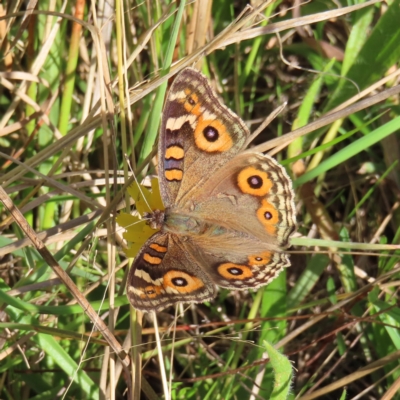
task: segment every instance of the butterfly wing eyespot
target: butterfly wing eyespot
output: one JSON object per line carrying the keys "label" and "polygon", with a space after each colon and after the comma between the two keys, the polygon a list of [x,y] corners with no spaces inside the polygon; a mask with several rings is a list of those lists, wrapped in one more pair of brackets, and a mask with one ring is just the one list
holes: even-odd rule
{"label": "butterfly wing eyespot", "polygon": [[233,145],[233,140],[229,133],[227,128],[224,124],[219,121],[215,115],[209,115],[210,120],[207,120],[202,117],[200,118],[197,126],[194,133],[195,142],[198,149],[204,152],[209,153],[220,153],[225,152],[231,149]]}
{"label": "butterfly wing eyespot", "polygon": [[267,172],[263,171],[251,166],[241,169],[237,175],[237,184],[242,193],[251,195],[256,196],[266,196],[270,191],[273,186],[273,182],[269,178]]}
{"label": "butterfly wing eyespot", "polygon": [[280,218],[279,213],[276,207],[267,201],[263,199],[260,206],[257,210],[257,218],[262,224],[270,235],[276,235],[277,231],[277,226],[280,222]]}
{"label": "butterfly wing eyespot", "polygon": [[220,275],[225,278],[229,280],[231,279],[240,280],[244,280],[253,277],[253,274],[250,268],[246,265],[242,265],[231,263],[224,263],[219,265],[218,264],[217,270]]}
{"label": "butterfly wing eyespot", "polygon": [[271,260],[273,256],[271,252],[267,251],[263,252],[261,252],[255,255],[250,255],[248,258],[248,262],[250,266],[257,266],[266,265],[271,262]]}
{"label": "butterfly wing eyespot", "polygon": [[212,276],[215,283],[220,286],[231,289],[237,289],[241,290],[248,289],[255,289],[266,285],[276,278],[282,270],[290,265],[288,258],[284,253],[272,252],[262,252],[247,257],[247,264],[243,263],[226,262],[215,265],[213,269],[214,273]]}
{"label": "butterfly wing eyespot", "polygon": [[139,295],[142,299],[155,299],[162,294],[162,288],[159,286],[154,285],[150,285],[140,290]]}
{"label": "butterfly wing eyespot", "polygon": [[172,270],[167,272],[163,277],[163,284],[167,292],[172,291],[182,293],[191,293],[195,291],[204,287],[204,282],[197,277],[187,273],[183,271]]}

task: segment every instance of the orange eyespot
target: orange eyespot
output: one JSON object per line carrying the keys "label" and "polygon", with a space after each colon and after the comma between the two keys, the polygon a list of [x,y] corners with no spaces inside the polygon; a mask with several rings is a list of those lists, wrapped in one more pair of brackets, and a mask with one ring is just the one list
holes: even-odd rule
{"label": "orange eyespot", "polygon": [[188,96],[192,93],[191,89],[187,88],[185,88],[184,91],[185,95]]}
{"label": "orange eyespot", "polygon": [[201,111],[198,96],[194,93],[192,93],[190,89],[189,90],[188,88],[184,90],[186,97],[187,98],[183,98],[179,101],[184,104],[183,105],[186,111],[191,114],[199,117],[201,115]]}
{"label": "orange eyespot", "polygon": [[163,278],[163,285],[168,293],[168,288],[174,291],[178,291],[180,293],[190,293],[204,286],[204,284],[202,280],[194,276],[188,274],[182,271],[171,270],[166,273]]}
{"label": "orange eyespot", "polygon": [[276,226],[279,222],[279,214],[276,208],[271,204],[265,200],[262,200],[262,205],[257,211],[257,217],[269,234],[274,235],[276,232]]}
{"label": "orange eyespot", "polygon": [[205,119],[200,115],[199,121],[196,127],[194,134],[195,141],[198,148],[204,151],[209,152],[221,152],[228,151],[232,147],[233,143],[232,139],[226,128],[226,126],[215,117],[215,119]]}
{"label": "orange eyespot", "polygon": [[271,252],[262,252],[262,253],[254,255],[252,255],[248,257],[249,263],[249,265],[253,266],[257,266],[264,265],[269,263],[271,259]]}
{"label": "orange eyespot", "polygon": [[229,280],[235,279],[236,280],[244,280],[253,277],[253,274],[251,270],[248,266],[231,263],[223,263],[218,266],[217,270],[220,275],[226,279]]}
{"label": "orange eyespot", "polygon": [[252,195],[257,196],[265,196],[269,192],[273,185],[272,181],[269,179],[268,174],[264,171],[255,168],[250,166],[245,168],[240,171],[237,177],[237,182],[240,189],[243,193]]}
{"label": "orange eyespot", "polygon": [[141,294],[140,295],[141,298],[148,298],[153,299],[157,297],[161,294],[162,290],[162,289],[160,286],[150,285],[143,289]]}

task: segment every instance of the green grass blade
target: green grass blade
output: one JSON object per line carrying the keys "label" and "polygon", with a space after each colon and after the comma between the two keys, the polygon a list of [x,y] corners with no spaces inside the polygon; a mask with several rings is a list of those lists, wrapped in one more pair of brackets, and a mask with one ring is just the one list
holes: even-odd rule
{"label": "green grass blade", "polygon": [[87,399],[98,399],[99,394],[98,390],[98,386],[94,384],[93,380],[87,375],[85,371],[81,370],[80,367],[60,345],[51,335],[38,334],[32,338],[54,361],[65,373],[67,377],[72,378],[86,396]]}
{"label": "green grass blade", "polygon": [[374,144],[377,143],[386,137],[397,131],[400,127],[400,117],[397,117],[369,134],[360,138],[328,158],[316,167],[295,180],[294,186],[297,187],[311,180],[348,160],[355,155],[369,148]]}

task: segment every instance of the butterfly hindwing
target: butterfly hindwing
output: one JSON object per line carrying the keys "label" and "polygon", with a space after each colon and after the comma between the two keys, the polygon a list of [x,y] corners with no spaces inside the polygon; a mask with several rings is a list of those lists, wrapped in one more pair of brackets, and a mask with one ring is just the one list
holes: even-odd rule
{"label": "butterfly hindwing", "polygon": [[[222,230],[216,237],[203,237],[199,240],[191,239],[185,241],[184,244],[188,253],[195,255],[197,261],[213,282],[217,285],[225,288],[242,290],[249,289],[256,289],[269,283],[278,276],[281,271],[290,265],[288,257],[284,252],[268,250],[266,244],[252,237],[247,237],[241,233],[228,230]],[[218,242],[214,247],[212,244]]]}

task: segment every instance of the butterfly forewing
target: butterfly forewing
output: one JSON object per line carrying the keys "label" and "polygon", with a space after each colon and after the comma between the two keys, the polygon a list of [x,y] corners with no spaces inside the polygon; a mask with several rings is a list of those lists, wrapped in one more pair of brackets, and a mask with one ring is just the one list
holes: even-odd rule
{"label": "butterfly forewing", "polygon": [[161,190],[166,207],[181,203],[190,198],[192,189],[201,187],[209,177],[217,171],[243,149],[249,132],[242,120],[225,106],[216,95],[205,77],[195,70],[189,68],[182,71],[176,78],[169,92],[164,109],[161,128],[159,146],[159,177],[161,184]]}

